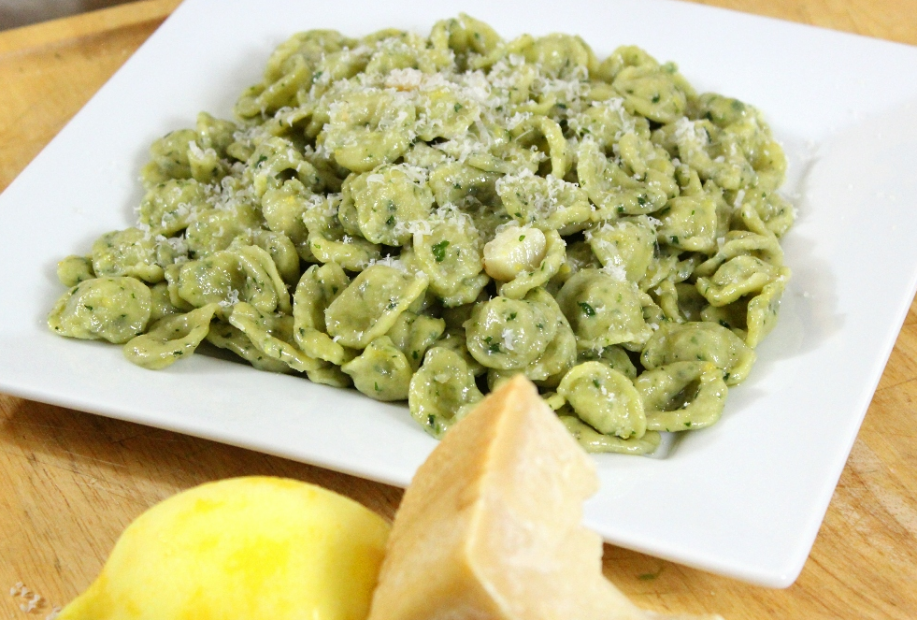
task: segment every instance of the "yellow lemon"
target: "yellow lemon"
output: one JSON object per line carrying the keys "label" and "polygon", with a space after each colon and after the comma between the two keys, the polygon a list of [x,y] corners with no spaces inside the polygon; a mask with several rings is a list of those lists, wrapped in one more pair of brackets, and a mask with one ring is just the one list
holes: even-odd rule
{"label": "yellow lemon", "polygon": [[325,489],[289,479],[266,477],[245,477],[205,484],[171,497],[143,513],[122,534],[97,580],[61,612],[58,620],[223,620],[248,618],[278,620],[364,620],[367,615],[390,527],[382,518],[356,502]]}

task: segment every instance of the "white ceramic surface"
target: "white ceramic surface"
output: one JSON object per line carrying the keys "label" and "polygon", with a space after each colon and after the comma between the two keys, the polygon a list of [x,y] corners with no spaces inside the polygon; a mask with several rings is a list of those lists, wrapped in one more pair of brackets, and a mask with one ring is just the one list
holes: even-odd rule
{"label": "white ceramic surface", "polygon": [[62,339],[48,332],[43,318],[63,288],[55,281],[55,262],[66,254],[86,252],[98,234],[130,225],[142,192],[136,178],[151,140],[171,130],[192,125],[199,109],[228,117],[238,92],[257,79],[270,50],[296,30],[331,27],[356,36],[391,25],[426,34],[437,19],[465,11],[492,24],[504,37],[557,31],[581,34],[602,57],[621,44],[638,44],[661,60],[675,60],[695,87],[738,97],[762,109],[790,155],[791,171],[786,193],[798,204],[799,222],[785,239],[786,261],[794,271],[777,328],[762,346],[750,380],[732,391],[722,420],[715,427],[683,437],[666,460],[603,455],[597,459],[603,487],[587,506],[587,521],[613,543],[766,586],[787,587],[800,572],[917,285],[917,179],[912,166],[917,136],[917,48],[664,0],[571,0],[565,3],[469,0],[463,2],[246,0],[187,0],[0,197],[0,258],[5,274],[0,292],[0,391],[226,442],[404,486],[434,445],[402,407],[379,404],[359,395],[200,356],[155,373],[127,363],[116,346]]}

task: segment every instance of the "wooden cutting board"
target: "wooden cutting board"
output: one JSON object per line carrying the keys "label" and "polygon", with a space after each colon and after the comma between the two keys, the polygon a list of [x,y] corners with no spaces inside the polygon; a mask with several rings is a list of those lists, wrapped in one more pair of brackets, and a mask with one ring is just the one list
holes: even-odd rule
{"label": "wooden cutting board", "polygon": [[[21,608],[26,598],[5,593],[19,582],[43,598],[31,617],[47,617],[53,606],[66,603],[93,580],[120,531],[144,509],[178,491],[205,481],[233,476],[259,474],[288,476],[316,483],[350,496],[391,519],[402,494],[398,489],[298,463],[182,435],[51,406],[0,394],[0,592],[0,618],[30,618]],[[810,557],[797,583],[785,590],[767,590],[606,545],[604,566],[607,576],[640,605],[661,611],[718,612],[730,619],[917,618],[917,306],[912,306],[843,474]],[[149,0],[72,18],[0,33],[0,189],[5,187],[169,14],[180,0]],[[907,0],[711,0],[710,4],[917,45],[917,2]]]}

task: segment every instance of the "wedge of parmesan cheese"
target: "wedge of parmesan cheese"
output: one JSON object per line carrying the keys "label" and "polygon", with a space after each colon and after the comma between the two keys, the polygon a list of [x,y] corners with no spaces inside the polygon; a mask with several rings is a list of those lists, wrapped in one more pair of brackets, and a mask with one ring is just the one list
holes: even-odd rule
{"label": "wedge of parmesan cheese", "polygon": [[593,463],[572,438],[529,381],[520,376],[502,385],[452,429],[416,473],[396,515],[368,620],[639,620],[670,618],[637,608],[602,575],[602,538],[581,524],[583,501],[597,490],[598,480]]}

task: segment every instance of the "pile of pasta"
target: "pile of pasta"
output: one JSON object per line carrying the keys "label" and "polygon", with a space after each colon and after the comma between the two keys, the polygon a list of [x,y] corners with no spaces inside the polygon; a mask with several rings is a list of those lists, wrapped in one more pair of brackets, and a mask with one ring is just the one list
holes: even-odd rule
{"label": "pile of pasta", "polygon": [[204,339],[266,371],[303,374],[315,383],[354,388],[376,400],[408,402],[410,413],[427,432],[440,437],[489,390],[517,373],[528,376],[586,450],[648,454],[660,441],[659,431],[702,429],[720,419],[728,389],[748,377],[756,346],[775,324],[780,297],[789,277],[778,240],[792,224],[795,209],[777,192],[787,168],[784,155],[758,110],[733,98],[695,92],[672,63],[661,64],[638,47],[622,47],[600,62],[581,37],[559,34],[503,40],[489,25],[464,15],[436,23],[428,37],[387,29],[357,40],[323,29],[296,34],[273,51],[261,82],[240,95],[232,122],[200,113],[195,128],[176,131],[156,141],[141,176],[146,190],[135,227],[102,235],[88,254],[61,260],[58,278],[71,289],[57,302],[47,321],[59,335],[120,342],[129,361],[158,369],[192,353]]}

